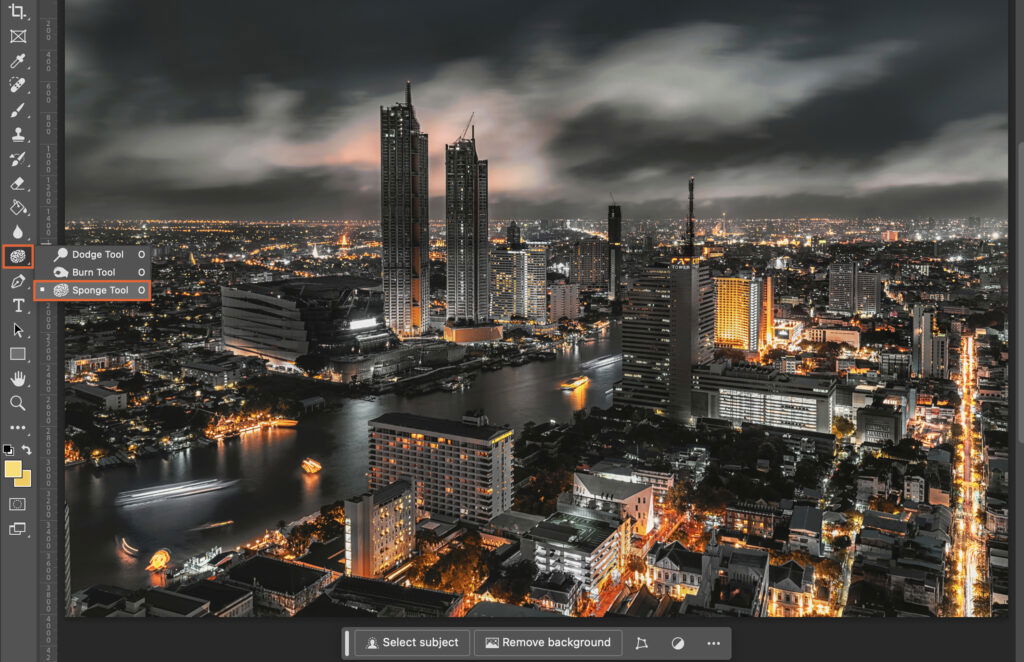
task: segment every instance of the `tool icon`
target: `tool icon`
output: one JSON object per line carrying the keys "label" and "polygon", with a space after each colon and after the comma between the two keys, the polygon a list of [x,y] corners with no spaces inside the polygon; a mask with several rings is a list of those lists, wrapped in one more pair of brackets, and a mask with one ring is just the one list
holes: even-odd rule
{"label": "tool icon", "polygon": [[17,106],[11,113],[10,117],[13,119],[13,118],[17,117],[20,112],[24,107],[24,102],[23,102]]}
{"label": "tool icon", "polygon": [[27,44],[27,30],[21,30],[9,29],[10,39],[9,43],[13,44],[18,43]]}
{"label": "tool icon", "polygon": [[23,185],[25,181],[22,177],[19,176],[11,183],[10,188],[13,191],[25,191]]}
{"label": "tool icon", "polygon": [[11,289],[16,289],[22,286],[26,281],[26,279],[23,274],[17,274],[12,280],[11,285]]}
{"label": "tool icon", "polygon": [[26,139],[24,135],[22,135],[22,131],[23,131],[21,127],[16,127],[14,135],[11,137],[11,141],[15,143],[23,143]]}
{"label": "tool icon", "polygon": [[14,69],[18,67],[22,63],[26,60],[26,53],[21,53],[15,57],[12,61],[9,66],[10,69]]}
{"label": "tool icon", "polygon": [[12,332],[15,337],[20,338],[23,336],[24,330],[21,326],[16,323],[13,323],[13,328]]}
{"label": "tool icon", "polygon": [[24,6],[20,4],[16,4],[12,3],[9,7],[11,13],[11,17],[16,19],[23,20],[27,17],[24,11]]}
{"label": "tool icon", "polygon": [[23,162],[25,158],[26,152],[21,152],[20,154],[12,153],[10,157],[12,161],[11,166],[14,167],[19,165]]}
{"label": "tool icon", "polygon": [[26,81],[24,77],[13,76],[9,78],[10,92],[15,93],[24,85]]}
{"label": "tool icon", "polygon": [[27,208],[22,202],[14,198],[10,206],[10,210],[13,215],[17,216],[23,214],[27,214]]}
{"label": "tool icon", "polygon": [[10,379],[10,380],[15,387],[22,387],[26,382],[26,376],[24,372],[20,371],[16,371]]}
{"label": "tool icon", "polygon": [[14,487],[31,487],[31,470],[23,468],[21,460],[5,460],[4,465],[4,477],[14,479]]}

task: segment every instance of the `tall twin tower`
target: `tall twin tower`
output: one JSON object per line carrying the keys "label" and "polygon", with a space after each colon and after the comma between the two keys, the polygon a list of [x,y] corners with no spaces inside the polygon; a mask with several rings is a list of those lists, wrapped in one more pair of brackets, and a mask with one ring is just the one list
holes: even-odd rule
{"label": "tall twin tower", "polygon": [[[382,277],[385,316],[388,325],[400,336],[420,336],[429,326],[430,300],[428,137],[420,128],[411,100],[411,85],[407,82],[404,102],[381,108],[381,209]],[[447,317],[480,322],[489,319],[489,236],[487,160],[479,160],[476,150],[475,128],[467,127],[471,132],[469,138],[464,134],[446,148]]]}

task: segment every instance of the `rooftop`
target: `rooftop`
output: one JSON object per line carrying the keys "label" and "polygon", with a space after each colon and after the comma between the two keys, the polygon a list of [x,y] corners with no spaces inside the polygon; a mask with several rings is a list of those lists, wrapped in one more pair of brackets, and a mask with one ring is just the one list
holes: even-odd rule
{"label": "rooftop", "polygon": [[444,419],[402,412],[391,412],[382,415],[368,422],[371,427],[382,427],[389,426],[427,431],[444,435],[490,441],[510,431],[510,428],[491,425],[477,425],[455,420]]}
{"label": "rooftop", "polygon": [[245,585],[256,586],[281,594],[294,595],[317,583],[325,577],[328,573],[264,556],[258,555],[244,561],[229,570],[227,575],[231,580]]}

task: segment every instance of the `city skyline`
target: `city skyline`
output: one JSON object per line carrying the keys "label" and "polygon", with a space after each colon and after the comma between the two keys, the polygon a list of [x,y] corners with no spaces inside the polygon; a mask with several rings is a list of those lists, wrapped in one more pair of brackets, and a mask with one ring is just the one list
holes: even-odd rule
{"label": "city skyline", "polygon": [[[491,215],[496,218],[603,217],[610,190],[629,218],[678,218],[685,199],[684,177],[700,171],[703,190],[697,216],[1005,216],[1006,184],[1005,86],[1005,34],[998,22],[954,6],[930,3],[927,21],[902,5],[884,10],[793,9],[785,20],[747,7],[682,10],[666,7],[663,28],[621,9],[594,3],[591,11],[526,5],[509,19],[507,35],[496,37],[485,28],[463,39],[446,39],[447,30],[460,30],[475,14],[451,9],[459,21],[436,21],[442,34],[397,33],[410,44],[432,39],[447,44],[416,63],[382,48],[386,22],[344,16],[361,38],[326,48],[301,75],[286,63],[300,61],[291,43],[270,39],[270,54],[246,59],[247,46],[222,58],[200,86],[164,62],[161,32],[145,43],[106,33],[118,12],[135,16],[150,10],[109,0],[80,3],[69,10],[69,112],[69,212],[72,217],[295,219],[377,218],[376,106],[391,104],[405,79],[416,84],[423,130],[437,136],[430,153],[430,218],[443,218],[443,146],[458,137],[472,111],[490,161]],[[146,68],[146,86],[123,88],[125,60]],[[273,29],[254,11],[255,33]],[[592,25],[601,16],[616,18],[614,27]],[[367,54],[381,55],[366,67]]]}

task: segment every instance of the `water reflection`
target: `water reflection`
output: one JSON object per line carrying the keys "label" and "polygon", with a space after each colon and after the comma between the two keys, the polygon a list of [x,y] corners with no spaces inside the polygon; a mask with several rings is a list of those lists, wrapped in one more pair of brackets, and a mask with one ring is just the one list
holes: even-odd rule
{"label": "water reflection", "polygon": [[[404,411],[445,418],[459,418],[468,409],[484,408],[492,422],[520,428],[528,421],[570,421],[575,410],[610,404],[613,384],[621,378],[621,365],[617,358],[617,329],[600,339],[558,352],[557,359],[479,374],[472,388],[458,393],[440,392],[413,398],[385,396],[372,401],[348,400],[340,409],[303,420],[296,429],[276,428],[247,433],[240,440],[170,455],[141,459],[136,466],[97,471],[84,464],[65,471],[65,494],[71,511],[72,555],[71,583],[74,590],[96,583],[109,583],[128,587],[148,584],[146,561],[156,549],[167,548],[177,562],[217,545],[228,549],[262,534],[280,520],[291,521],[316,511],[322,504],[366,491],[367,421],[389,411]],[[114,506],[114,498],[123,491],[203,478],[241,479],[236,489],[163,502],[155,507],[127,512]],[[591,382],[572,392],[561,392],[558,387],[563,380],[585,373]],[[304,473],[299,465],[304,457],[315,457],[324,466],[315,476]],[[138,558],[122,555],[117,544],[122,535],[141,550]],[[233,525],[204,530],[194,530],[205,523],[233,520]]]}

